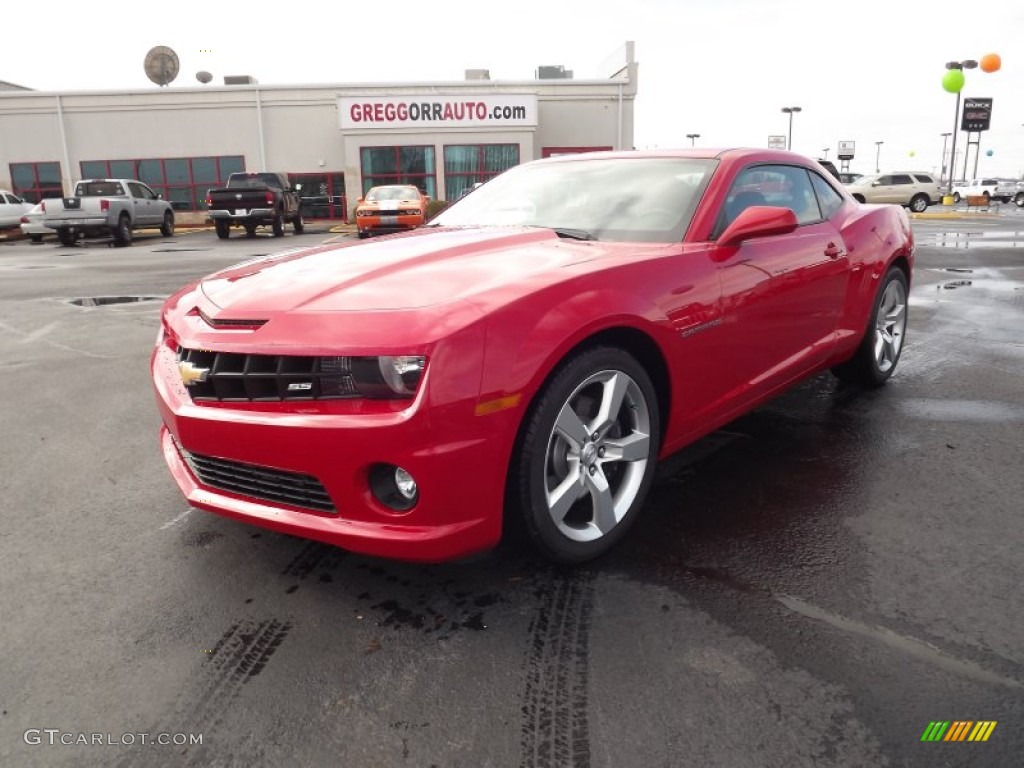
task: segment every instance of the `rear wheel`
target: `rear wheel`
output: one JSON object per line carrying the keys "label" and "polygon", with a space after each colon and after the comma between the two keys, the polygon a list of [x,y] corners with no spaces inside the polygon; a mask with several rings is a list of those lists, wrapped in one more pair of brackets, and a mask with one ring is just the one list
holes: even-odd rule
{"label": "rear wheel", "polygon": [[304,222],[302,216],[300,212],[292,221],[293,226],[295,234],[301,234],[304,230]]}
{"label": "rear wheel", "polygon": [[164,217],[163,222],[160,228],[160,231],[163,236],[168,238],[173,236],[174,232],[174,219],[173,215],[170,211],[166,211]]}
{"label": "rear wheel", "polygon": [[1014,200],[1015,204],[1019,207],[1024,207],[1024,192],[1020,192],[1016,194]]}
{"label": "rear wheel", "polygon": [[959,203],[961,200],[961,196],[958,192],[954,192],[953,195],[954,203]]}
{"label": "rear wheel", "polygon": [[230,225],[228,221],[224,220],[215,220],[215,228],[216,234],[219,239],[228,239],[230,234]]}
{"label": "rear wheel", "polygon": [[113,232],[113,237],[115,245],[119,247],[125,247],[131,244],[132,238],[132,227],[130,219],[127,214],[122,214],[119,218],[116,226]]}
{"label": "rear wheel", "polygon": [[883,385],[893,373],[901,354],[905,337],[907,318],[908,281],[903,271],[898,267],[891,267],[884,279],[874,302],[870,322],[858,350],[851,360],[833,369],[833,373],[841,380],[856,383],[873,388]]}
{"label": "rear wheel", "polygon": [[553,562],[581,563],[602,555],[622,538],[638,514],[653,478],[660,432],[659,411],[654,387],[644,368],[623,349],[598,346],[576,354],[561,365],[530,410],[512,467],[511,497],[534,544]]}
{"label": "rear wheel", "polygon": [[920,193],[915,195],[911,200],[909,206],[912,211],[916,213],[920,213],[926,210],[930,202],[928,195]]}
{"label": "rear wheel", "polygon": [[284,235],[284,218],[281,212],[279,210],[275,215],[272,224],[272,229],[274,237],[280,237]]}
{"label": "rear wheel", "polygon": [[58,239],[61,244],[65,246],[73,246],[78,238],[77,233],[67,229],[59,229],[57,232]]}
{"label": "rear wheel", "polygon": [[33,243],[37,243],[42,242],[43,238],[43,234],[30,234],[30,238]]}

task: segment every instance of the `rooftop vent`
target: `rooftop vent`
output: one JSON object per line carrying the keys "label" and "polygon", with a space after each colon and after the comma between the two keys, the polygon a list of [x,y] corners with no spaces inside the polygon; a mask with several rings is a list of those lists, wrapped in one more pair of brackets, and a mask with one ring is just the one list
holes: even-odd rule
{"label": "rooftop vent", "polygon": [[239,75],[235,76],[224,76],[224,85],[255,85],[259,83],[255,78],[249,75]]}
{"label": "rooftop vent", "polygon": [[465,78],[467,81],[472,80],[490,80],[490,72],[486,69],[465,69]]}
{"label": "rooftop vent", "polygon": [[546,66],[539,66],[536,71],[536,79],[571,79],[573,76],[573,71],[565,69],[564,65],[548,65]]}

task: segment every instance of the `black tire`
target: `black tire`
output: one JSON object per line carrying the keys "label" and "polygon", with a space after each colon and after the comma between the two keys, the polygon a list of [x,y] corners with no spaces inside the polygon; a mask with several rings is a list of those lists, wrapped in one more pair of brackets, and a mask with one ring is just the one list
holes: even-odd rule
{"label": "black tire", "polygon": [[292,220],[292,224],[294,229],[295,234],[301,234],[304,230],[304,222],[301,213]]}
{"label": "black tire", "polygon": [[77,233],[67,229],[57,229],[57,237],[62,246],[74,246],[78,238]]}
{"label": "black tire", "polygon": [[[572,355],[560,365],[531,406],[524,421],[510,469],[508,516],[517,515],[533,544],[549,561],[575,565],[601,556],[622,539],[638,515],[653,479],[660,438],[660,417],[656,391],[646,371],[635,358],[620,348],[595,346]],[[606,451],[621,451],[632,435],[636,437],[635,458],[606,458]],[[618,402],[617,410],[602,426],[597,423],[601,402]],[[608,514],[599,522],[599,500],[603,501]],[[555,428],[561,417],[561,424],[575,426],[575,438],[565,427]],[[580,480],[578,485],[568,478],[572,474]]]}
{"label": "black tire", "polygon": [[217,237],[220,239],[228,239],[230,235],[230,223],[225,220],[215,220],[214,224]]}
{"label": "black tire", "polygon": [[282,213],[279,210],[275,215],[272,224],[272,232],[275,237],[282,237],[284,234],[284,218]]}
{"label": "black tire", "polygon": [[960,192],[954,192],[953,195],[954,203],[960,203],[961,201],[961,197],[959,193]]}
{"label": "black tire", "polygon": [[[895,266],[890,268],[880,286],[873,303],[868,323],[858,349],[850,360],[832,369],[833,374],[842,381],[857,384],[869,388],[876,388],[885,384],[895,370],[905,344],[907,321],[908,280],[902,269]],[[883,299],[894,283],[902,305],[900,327],[891,329],[884,327],[880,315]],[[884,359],[880,361],[876,346],[879,334],[892,338],[896,344],[895,351],[884,341],[881,355]]]}
{"label": "black tire", "polygon": [[174,233],[174,221],[173,212],[167,211],[164,216],[163,222],[160,228],[161,235],[166,238],[172,237]]}
{"label": "black tire", "polygon": [[910,201],[909,206],[912,211],[916,213],[920,213],[926,211],[930,203],[930,200],[927,194],[920,193],[915,195],[914,195]]}
{"label": "black tire", "polygon": [[1014,201],[1017,206],[1024,208],[1024,192],[1020,192],[1015,195]]}
{"label": "black tire", "polygon": [[358,234],[359,239],[365,239],[369,237],[369,232],[365,231],[359,231]]}
{"label": "black tire", "polygon": [[41,234],[30,234],[30,238],[31,242],[36,243],[42,242],[44,236]]}
{"label": "black tire", "polygon": [[251,238],[256,236],[257,224],[253,223],[245,223],[243,226],[246,233],[246,236]]}
{"label": "black tire", "polygon": [[114,244],[118,247],[125,247],[131,244],[133,234],[131,220],[127,214],[121,214],[117,224],[113,231],[113,236]]}

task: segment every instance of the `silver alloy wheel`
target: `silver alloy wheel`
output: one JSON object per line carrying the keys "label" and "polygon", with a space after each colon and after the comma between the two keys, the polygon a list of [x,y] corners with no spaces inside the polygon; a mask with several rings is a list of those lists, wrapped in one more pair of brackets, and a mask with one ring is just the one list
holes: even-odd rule
{"label": "silver alloy wheel", "polygon": [[879,371],[883,373],[889,371],[896,363],[902,346],[907,317],[906,308],[907,302],[906,293],[903,283],[898,280],[892,280],[886,288],[880,302],[875,320],[874,358]]}
{"label": "silver alloy wheel", "polygon": [[558,531],[573,541],[584,542],[594,541],[610,533],[629,511],[641,488],[649,459],[651,414],[648,403],[636,381],[621,370],[605,370],[593,374],[577,387],[562,406],[548,439],[545,460],[545,489],[548,512]]}

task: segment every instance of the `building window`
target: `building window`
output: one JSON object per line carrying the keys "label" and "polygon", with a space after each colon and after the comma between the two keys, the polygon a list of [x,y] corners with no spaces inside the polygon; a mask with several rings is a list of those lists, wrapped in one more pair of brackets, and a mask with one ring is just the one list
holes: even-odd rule
{"label": "building window", "polygon": [[436,200],[435,152],[433,146],[397,146],[393,147],[365,147],[361,149],[361,166],[362,188],[364,196],[371,187],[392,184],[411,184],[416,186],[425,194]]}
{"label": "building window", "polygon": [[171,203],[175,210],[204,210],[206,193],[210,187],[225,184],[230,173],[244,172],[244,158],[240,156],[211,157],[96,161],[83,161],[80,165],[83,178],[116,178],[139,179]]}
{"label": "building window", "polygon": [[455,201],[472,189],[474,184],[482,183],[519,163],[519,144],[484,144],[482,145],[449,145],[444,147],[445,193],[447,201]]}
{"label": "building window", "polygon": [[38,163],[14,163],[10,164],[13,192],[28,202],[37,203],[46,198],[59,198],[63,196],[63,189],[59,162],[40,162]]}

